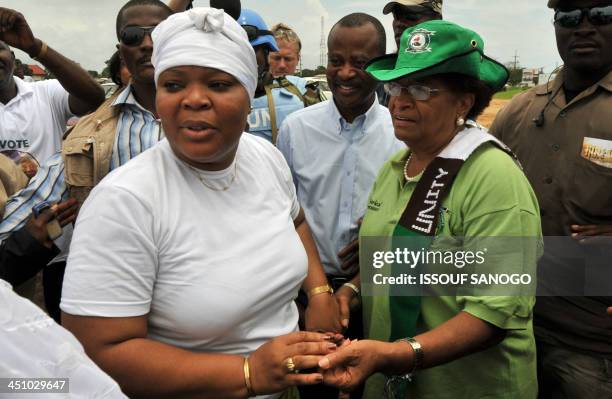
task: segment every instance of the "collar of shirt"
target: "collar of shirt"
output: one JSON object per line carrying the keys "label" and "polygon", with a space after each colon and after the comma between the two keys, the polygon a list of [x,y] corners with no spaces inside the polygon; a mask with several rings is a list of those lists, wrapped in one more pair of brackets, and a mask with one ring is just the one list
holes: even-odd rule
{"label": "collar of shirt", "polygon": [[134,95],[133,91],[133,87],[129,83],[125,88],[119,95],[112,104],[112,106],[129,106],[136,107],[142,111],[149,114],[155,115],[149,111],[139,104]]}
{"label": "collar of shirt", "polygon": [[404,171],[405,165],[409,156],[410,150],[406,149],[406,150],[398,153],[393,156],[390,161],[392,171],[396,176],[401,188],[405,182]]}
{"label": "collar of shirt", "polygon": [[[552,82],[552,85],[549,81],[547,84],[541,85],[536,88],[536,95],[540,96],[549,95],[555,96],[553,102],[561,109],[568,105],[565,100],[565,96],[563,92],[563,87],[564,77],[563,70],[561,70]],[[612,92],[612,70],[609,73],[596,83],[582,92],[571,101],[570,104],[582,99],[593,94],[597,89],[599,87],[609,92]]]}
{"label": "collar of shirt", "polygon": [[33,90],[31,87],[31,85],[23,81],[23,80],[16,76],[13,77],[17,87],[17,95],[6,104],[5,106],[9,106],[9,105],[18,101],[22,98],[24,97],[33,95]]}
{"label": "collar of shirt", "polygon": [[376,94],[374,100],[371,106],[366,113],[357,117],[352,123],[348,123],[341,115],[332,97],[328,102],[328,110],[331,120],[335,121],[338,134],[342,135],[343,131],[347,131],[360,132],[365,135],[370,130],[377,119],[377,115],[379,106]]}

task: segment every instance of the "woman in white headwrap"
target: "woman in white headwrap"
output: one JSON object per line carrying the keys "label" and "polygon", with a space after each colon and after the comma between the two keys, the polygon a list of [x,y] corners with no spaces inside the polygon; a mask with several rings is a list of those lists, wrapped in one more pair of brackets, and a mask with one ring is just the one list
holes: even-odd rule
{"label": "woman in white headwrap", "polygon": [[157,84],[156,105],[167,139],[112,173],[95,188],[81,210],[74,234],[64,285],[62,303],[64,325],[78,337],[91,357],[116,380],[130,397],[209,398],[280,397],[291,386],[321,382],[319,373],[297,374],[297,370],[315,367],[319,358],[335,349],[333,334],[296,333],[298,316],[293,300],[302,286],[311,296],[310,326],[326,331],[339,330],[336,304],[331,296],[304,215],[297,202],[290,172],[281,154],[272,145],[252,135],[242,134],[257,83],[257,63],[245,31],[230,17],[216,9],[202,8],[171,16],[153,31],[155,79]]}

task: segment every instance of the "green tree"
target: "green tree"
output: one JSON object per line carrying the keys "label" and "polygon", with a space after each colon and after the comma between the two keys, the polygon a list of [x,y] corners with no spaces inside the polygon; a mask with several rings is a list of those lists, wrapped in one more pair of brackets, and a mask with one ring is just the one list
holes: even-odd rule
{"label": "green tree", "polygon": [[523,76],[523,70],[519,68],[515,69],[512,69],[508,72],[510,72],[510,76],[508,82],[511,86],[517,86],[521,84]]}
{"label": "green tree", "polygon": [[318,75],[325,74],[326,72],[326,67],[322,66],[318,66],[315,70],[308,69],[304,69],[302,70],[300,75],[303,77],[310,77]]}
{"label": "green tree", "polygon": [[507,62],[505,65],[508,70],[510,75],[509,77],[508,84],[511,86],[517,86],[521,84],[523,76],[523,69],[518,63],[512,62]]}
{"label": "green tree", "polygon": [[111,59],[109,59],[105,61],[105,67],[102,71],[99,76],[101,78],[111,78],[110,67],[110,63]]}

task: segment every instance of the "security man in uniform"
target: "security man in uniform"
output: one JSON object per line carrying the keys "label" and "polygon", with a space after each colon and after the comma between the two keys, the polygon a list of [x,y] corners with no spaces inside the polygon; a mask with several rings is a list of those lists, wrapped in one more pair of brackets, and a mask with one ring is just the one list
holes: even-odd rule
{"label": "security man in uniform", "polygon": [[[591,256],[601,250],[606,256],[602,264],[609,276],[612,271],[609,267],[610,237],[605,248],[596,243],[612,235],[612,102],[612,0],[549,0],[548,7],[555,9],[554,22],[558,51],[565,64],[555,79],[514,97],[510,104],[499,113],[489,132],[505,142],[517,155],[540,203],[544,236],[565,236],[562,247],[572,247]],[[589,294],[588,276],[579,260],[563,258],[551,245],[545,245],[545,253],[539,265],[539,290],[555,290],[547,296],[540,294],[536,303],[534,322],[538,356],[540,398],[576,398],[587,399],[612,398],[612,317],[606,313],[612,303],[612,296],[576,296]],[[569,295],[558,288],[567,285],[571,291],[574,281],[580,281],[579,293]],[[611,290],[609,277],[602,280],[609,294]]]}
{"label": "security man in uniform", "polygon": [[249,132],[276,144],[278,129],[287,115],[305,107],[321,101],[320,95],[316,92],[316,88],[307,88],[305,79],[294,76],[289,76],[274,78],[270,72],[268,57],[269,53],[279,51],[274,37],[261,16],[252,10],[243,9],[238,21],[247,32],[249,40],[255,51],[257,59],[259,76],[257,88],[252,106],[252,111],[248,118]]}

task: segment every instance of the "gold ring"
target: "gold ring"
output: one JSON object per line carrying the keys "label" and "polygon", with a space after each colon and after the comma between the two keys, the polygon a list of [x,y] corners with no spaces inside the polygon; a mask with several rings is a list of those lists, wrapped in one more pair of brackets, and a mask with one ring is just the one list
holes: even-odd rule
{"label": "gold ring", "polygon": [[290,357],[286,359],[285,358],[284,365],[288,372],[293,373],[297,373],[298,371],[295,366],[295,364],[292,357]]}

